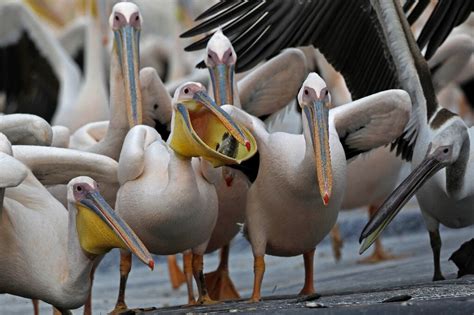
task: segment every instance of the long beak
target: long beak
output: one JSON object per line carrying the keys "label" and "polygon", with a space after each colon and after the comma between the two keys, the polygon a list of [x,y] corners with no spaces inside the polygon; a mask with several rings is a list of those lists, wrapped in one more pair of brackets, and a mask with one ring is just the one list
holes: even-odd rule
{"label": "long beak", "polygon": [[329,144],[329,107],[326,101],[322,100],[315,100],[312,104],[304,106],[304,111],[308,124],[311,136],[315,158],[316,168],[316,173],[320,192],[324,205],[328,205],[332,190],[332,173],[331,158]]}
{"label": "long beak", "polygon": [[364,228],[359,239],[359,243],[363,242],[360,248],[359,253],[361,254],[372,245],[382,232],[395,217],[403,207],[417,191],[428,179],[445,166],[433,155],[426,157],[396,189],[392,193],[372,217]]}
{"label": "long beak", "polygon": [[233,95],[234,73],[234,65],[218,64],[217,66],[209,68],[210,75],[214,93],[214,97],[216,102],[219,106],[226,104],[233,105],[234,101]]}
{"label": "long beak", "polygon": [[128,249],[139,258],[142,262],[146,264],[153,270],[154,266],[154,262],[148,250],[137,236],[132,230],[115,212],[102,197],[98,191],[95,190],[88,193],[84,199],[80,200],[80,204],[90,209],[111,228],[116,235],[125,245],[127,249]]}
{"label": "long beak", "polygon": [[225,127],[236,140],[247,148],[247,151],[250,151],[251,145],[250,141],[246,137],[243,132],[236,124],[229,115],[229,114],[220,108],[209,96],[205,91],[199,91],[194,94],[194,100],[200,103],[214,114],[222,123]]}
{"label": "long beak", "polygon": [[116,49],[120,60],[124,82],[124,86],[127,104],[127,114],[130,127],[140,124],[142,124],[142,99],[139,78],[139,43],[140,31],[127,24],[121,29],[114,31]]}

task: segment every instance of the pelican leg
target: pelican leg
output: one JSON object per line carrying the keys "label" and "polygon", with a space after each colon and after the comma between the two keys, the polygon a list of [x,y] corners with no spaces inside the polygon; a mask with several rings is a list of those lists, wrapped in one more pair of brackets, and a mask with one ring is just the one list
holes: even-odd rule
{"label": "pelican leg", "polygon": [[179,288],[182,284],[186,282],[186,278],[184,273],[180,269],[177,263],[176,255],[168,255],[167,258],[168,264],[168,268],[170,280],[172,287],[175,290]]}
{"label": "pelican leg", "polygon": [[336,262],[340,261],[342,255],[341,250],[343,246],[343,241],[341,237],[340,232],[339,225],[336,223],[330,232],[331,242],[333,253],[334,259],[335,257]]}
{"label": "pelican leg", "polygon": [[186,282],[188,295],[188,305],[195,305],[196,303],[194,296],[193,287],[193,255],[191,251],[187,251],[183,253],[183,266],[184,274]]}
{"label": "pelican leg", "polygon": [[444,276],[442,274],[440,264],[440,254],[442,242],[440,236],[439,229],[434,230],[436,231],[429,231],[430,241],[431,247],[433,252],[434,268],[434,272],[433,281],[445,280]]}
{"label": "pelican leg", "polygon": [[34,315],[39,315],[39,300],[37,299],[33,299],[31,300],[33,305]]}
{"label": "pelican leg", "polygon": [[86,315],[92,315],[92,290],[95,272],[97,267],[96,263],[92,268],[91,271],[90,276],[91,284],[91,288],[85,304],[84,306],[84,310],[83,314]]}
{"label": "pelican leg", "polygon": [[230,247],[228,243],[227,245],[223,246],[220,253],[220,262],[218,268],[213,272],[205,274],[205,279],[207,287],[208,288],[210,297],[214,300],[227,300],[236,299],[240,298],[240,296],[235,288],[233,283],[229,275],[228,267],[229,249]]}
{"label": "pelican leg", "polygon": [[314,283],[314,277],[313,279],[314,271],[314,257],[315,249],[303,254],[305,271],[305,281],[304,285],[302,289],[299,293],[299,295],[313,295],[315,294]]}
{"label": "pelican leg", "polygon": [[[394,259],[399,258],[398,256],[392,255],[385,251],[382,245],[380,238],[377,238],[375,242],[374,249],[372,255],[358,261],[360,263],[365,263],[370,264],[377,263],[382,261]],[[371,205],[370,205],[368,210],[369,214],[369,217],[372,217],[377,211],[378,207]]]}
{"label": "pelican leg", "polygon": [[110,313],[114,314],[122,312],[128,308],[125,302],[125,292],[128,276],[131,270],[132,261],[131,252],[121,250],[120,259],[120,282],[119,293],[116,304],[114,310]]}
{"label": "pelican leg", "polygon": [[261,301],[261,285],[262,283],[265,270],[265,266],[264,255],[260,255],[262,256],[254,256],[254,284],[253,291],[252,295],[250,299],[250,302],[257,302]]}
{"label": "pelican leg", "polygon": [[192,264],[193,274],[198,287],[199,298],[198,299],[197,304],[206,305],[211,304],[215,304],[216,302],[212,300],[209,296],[204,278],[203,267],[203,254],[193,254],[192,260]]}

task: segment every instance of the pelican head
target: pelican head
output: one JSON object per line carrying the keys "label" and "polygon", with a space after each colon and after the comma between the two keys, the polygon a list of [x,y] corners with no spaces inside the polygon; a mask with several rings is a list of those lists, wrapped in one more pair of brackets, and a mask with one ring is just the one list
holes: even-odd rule
{"label": "pelican head", "polygon": [[[185,156],[202,156],[211,161],[214,166],[239,163],[242,157],[248,158],[255,153],[256,147],[256,141],[247,129],[236,124],[228,114],[210,98],[202,84],[194,82],[189,82],[180,86],[175,92],[173,100],[173,115],[170,139],[170,146],[177,152]],[[230,151],[234,152],[235,155],[224,153],[223,148],[227,143],[232,147]]]}
{"label": "pelican head", "polygon": [[332,175],[331,158],[329,144],[329,120],[330,96],[326,84],[322,78],[315,73],[310,73],[305,81],[299,92],[298,99],[299,104],[302,109],[303,115],[306,120],[305,126],[307,126],[305,133],[309,132],[312,144],[316,165],[316,173],[320,192],[324,205],[327,205],[331,196],[332,186]]}
{"label": "pelican head", "polygon": [[233,98],[234,72],[237,57],[233,47],[229,39],[223,34],[221,30],[217,30],[210,39],[207,45],[205,63],[209,70],[213,87],[215,99],[218,105],[229,104],[234,104]]}
{"label": "pelican head", "polygon": [[109,19],[109,24],[113,32],[114,36],[113,54],[118,58],[124,83],[125,92],[127,105],[127,114],[130,127],[137,125],[142,123],[142,102],[139,78],[139,41],[142,19],[140,12],[137,6],[130,2],[120,2],[114,6]]}
{"label": "pelican head", "polygon": [[[442,169],[446,168],[445,183],[440,182],[439,184],[446,189],[446,194],[451,197],[457,199],[462,199],[463,187],[465,172],[469,158],[470,144],[468,128],[461,118],[445,109],[441,109],[435,115],[431,121],[429,127],[431,138],[424,158],[412,171],[409,175],[390,195],[367,224],[361,234],[359,242],[363,242],[360,249],[361,254],[373,243],[403,207],[426,181],[432,177]],[[438,180],[443,178],[438,176]]]}
{"label": "pelican head", "polygon": [[83,250],[90,255],[100,255],[104,254],[113,248],[121,248],[129,250],[133,253],[153,270],[154,262],[149,252],[140,240],[131,229],[115,212],[107,203],[100,194],[97,184],[94,180],[88,177],[77,177],[70,181],[67,188],[67,197],[71,214],[76,216],[76,228],[80,244]]}

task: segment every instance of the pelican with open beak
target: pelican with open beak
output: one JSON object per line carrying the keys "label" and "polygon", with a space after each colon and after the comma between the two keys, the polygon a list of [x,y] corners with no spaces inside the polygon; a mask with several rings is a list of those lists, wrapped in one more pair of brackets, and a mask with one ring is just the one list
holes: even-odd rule
{"label": "pelican with open beak", "polygon": [[[168,141],[172,149],[176,152],[185,156],[200,156],[207,160],[215,167],[230,164],[237,164],[251,157],[256,152],[257,148],[256,141],[250,132],[244,127],[237,124],[210,98],[202,84],[194,82],[189,82],[184,84],[178,89],[173,102],[175,114],[171,127],[171,133]],[[232,145],[232,141],[226,141],[226,139],[234,139],[238,142],[235,144],[236,148],[227,148],[226,146]]]}
{"label": "pelican with open beak", "polygon": [[[208,160],[215,166],[237,163],[255,153],[257,148],[255,140],[248,129],[237,123],[224,111],[213,102],[205,92],[205,88],[199,83],[190,82],[182,85],[175,91],[172,107],[171,130],[168,141],[164,142],[155,129],[141,125],[133,127],[126,136],[120,156],[118,174],[120,185],[116,203],[117,211],[136,232],[153,254],[167,255],[185,252],[185,273],[191,284],[193,275],[198,285],[199,295],[198,304],[213,303],[207,291],[203,273],[203,256],[216,223],[218,207],[215,187],[204,175],[199,157]],[[114,311],[121,311],[127,308],[125,301],[125,288],[131,265],[130,253],[121,253],[121,279],[119,295]],[[239,146],[236,157],[231,157],[218,151],[217,145],[222,145],[224,135],[231,136],[236,139]],[[188,297],[190,303],[195,303],[194,297],[191,293]],[[249,142],[250,150],[246,149]]]}

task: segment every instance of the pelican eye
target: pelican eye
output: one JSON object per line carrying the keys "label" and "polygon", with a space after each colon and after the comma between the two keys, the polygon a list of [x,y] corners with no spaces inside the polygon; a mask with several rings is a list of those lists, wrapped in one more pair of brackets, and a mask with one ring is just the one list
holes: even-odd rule
{"label": "pelican eye", "polygon": [[83,189],[82,186],[78,185],[77,187],[76,185],[76,191],[78,192],[82,192]]}
{"label": "pelican eye", "polygon": [[154,110],[158,109],[159,105],[158,107],[158,104],[156,104],[153,106]]}
{"label": "pelican eye", "polygon": [[306,89],[305,88],[304,93],[305,95],[309,95],[309,91]]}
{"label": "pelican eye", "polygon": [[443,148],[443,153],[447,154],[449,151],[448,147],[447,149],[446,147],[444,150]]}
{"label": "pelican eye", "polygon": [[137,22],[139,20],[139,16],[137,15],[135,19]]}
{"label": "pelican eye", "polygon": [[119,21],[119,18],[117,14],[115,17],[116,22],[117,21]]}
{"label": "pelican eye", "polygon": [[209,59],[213,59],[212,58],[211,54],[209,54],[207,55]]}
{"label": "pelican eye", "polygon": [[184,91],[185,94],[188,94],[189,93],[189,89],[187,88],[185,88]]}

